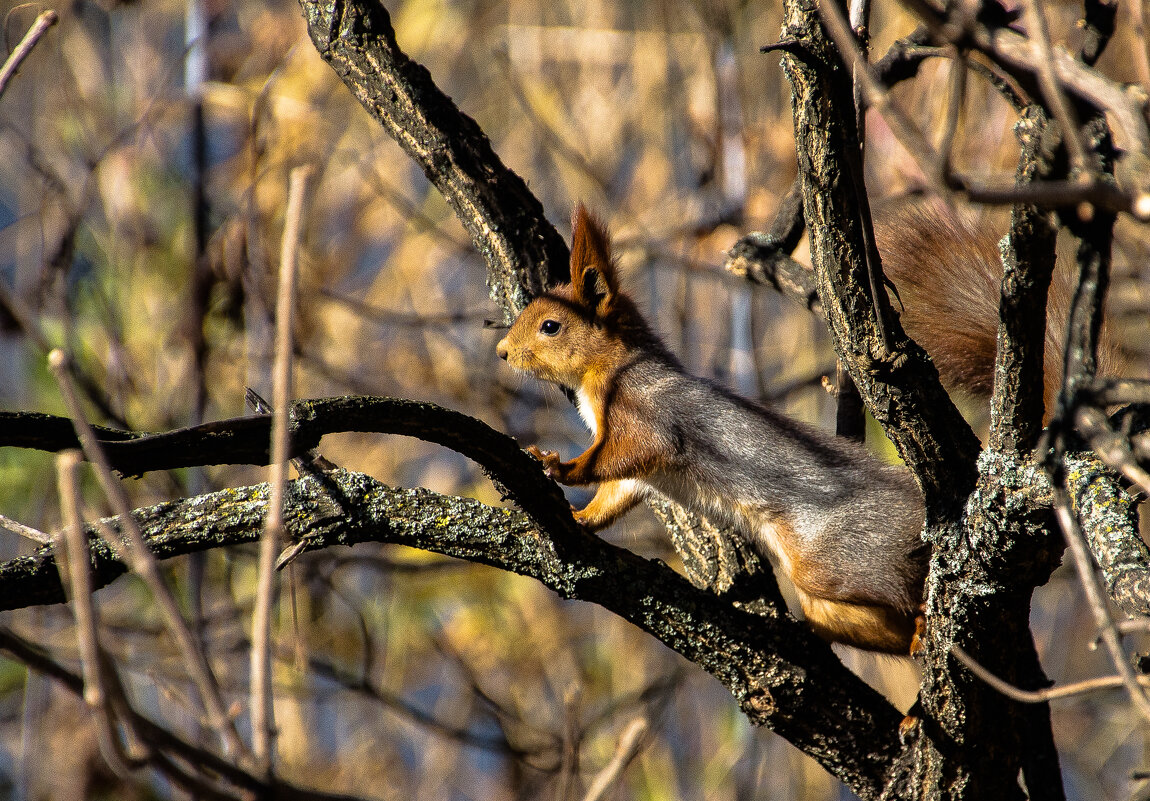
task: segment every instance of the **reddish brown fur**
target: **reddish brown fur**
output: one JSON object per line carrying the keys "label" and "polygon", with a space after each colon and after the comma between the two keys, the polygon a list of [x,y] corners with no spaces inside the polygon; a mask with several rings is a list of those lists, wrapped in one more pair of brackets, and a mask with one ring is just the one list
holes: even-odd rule
{"label": "reddish brown fur", "polygon": [[[917,201],[889,202],[875,218],[876,243],[882,256],[884,272],[898,290],[902,323],[907,333],[928,351],[948,389],[959,389],[980,397],[988,397],[993,387],[1002,267],[998,243],[1001,234],[986,227],[979,228],[943,208]],[[1065,327],[1076,283],[1069,265],[1057,264],[1049,290],[1043,393],[1049,411],[1061,386]],[[1111,376],[1120,370],[1121,360],[1108,325],[1104,323],[1099,342],[1098,373]]]}

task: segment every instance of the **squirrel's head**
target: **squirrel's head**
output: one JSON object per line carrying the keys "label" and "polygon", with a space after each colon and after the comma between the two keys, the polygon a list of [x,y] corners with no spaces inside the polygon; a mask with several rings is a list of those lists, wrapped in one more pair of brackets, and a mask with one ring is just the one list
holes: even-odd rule
{"label": "squirrel's head", "polygon": [[497,346],[497,354],[515,368],[539,378],[574,389],[579,387],[589,372],[610,369],[625,359],[628,349],[640,345],[627,333],[647,329],[633,304],[619,289],[617,272],[611,256],[608,236],[600,223],[579,203],[574,214],[570,269],[571,283],[562,285],[533,300],[523,311]]}

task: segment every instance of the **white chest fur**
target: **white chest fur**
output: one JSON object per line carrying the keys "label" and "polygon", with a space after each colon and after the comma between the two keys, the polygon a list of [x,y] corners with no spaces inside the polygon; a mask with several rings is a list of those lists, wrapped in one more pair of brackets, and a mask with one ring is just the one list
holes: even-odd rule
{"label": "white chest fur", "polygon": [[582,387],[576,391],[577,407],[578,411],[581,417],[592,433],[593,437],[597,437],[598,433],[598,425],[594,408],[589,397]]}

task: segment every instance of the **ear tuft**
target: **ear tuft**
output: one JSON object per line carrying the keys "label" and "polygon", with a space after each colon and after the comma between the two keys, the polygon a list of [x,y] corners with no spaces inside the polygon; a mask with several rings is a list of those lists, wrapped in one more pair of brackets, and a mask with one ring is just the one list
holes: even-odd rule
{"label": "ear tuft", "polygon": [[610,243],[605,226],[580,202],[575,208],[572,220],[573,233],[570,265],[571,279],[576,300],[598,316],[606,316],[618,291],[618,281],[610,250]]}

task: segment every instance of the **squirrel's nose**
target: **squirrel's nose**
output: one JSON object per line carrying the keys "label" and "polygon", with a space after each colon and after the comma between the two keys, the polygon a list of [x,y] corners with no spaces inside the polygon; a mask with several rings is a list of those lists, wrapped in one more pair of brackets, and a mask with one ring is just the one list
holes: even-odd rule
{"label": "squirrel's nose", "polygon": [[503,338],[497,343],[496,350],[498,357],[506,361],[508,357],[508,350],[507,339]]}

